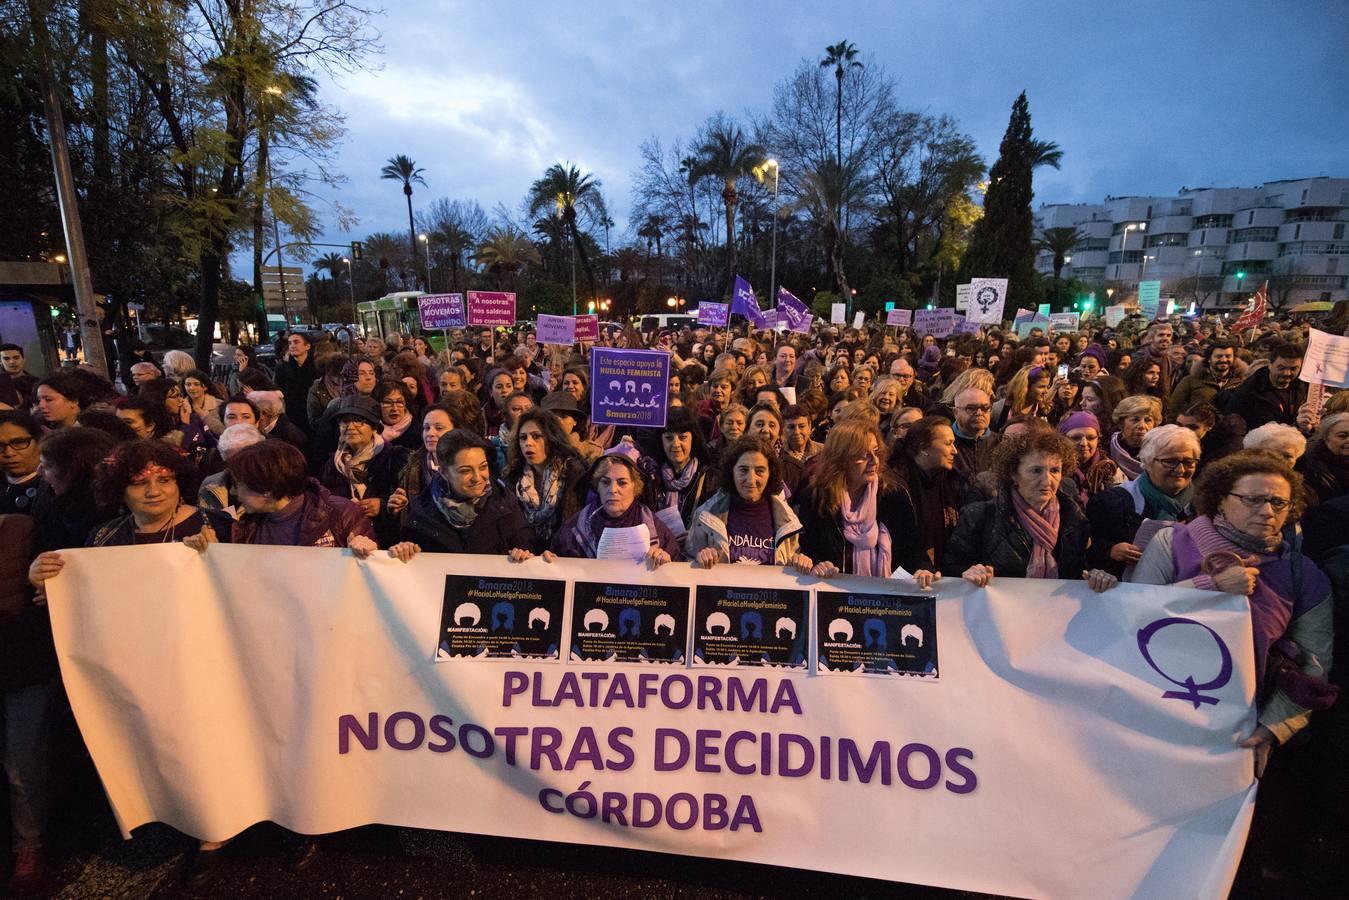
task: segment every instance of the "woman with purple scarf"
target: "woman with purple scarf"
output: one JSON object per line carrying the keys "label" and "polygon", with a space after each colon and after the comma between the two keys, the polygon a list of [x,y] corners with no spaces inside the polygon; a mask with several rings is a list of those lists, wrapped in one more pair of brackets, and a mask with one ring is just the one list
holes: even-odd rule
{"label": "woman with purple scarf", "polygon": [[994,453],[991,469],[999,489],[994,499],[969,504],[961,510],[959,521],[947,543],[942,565],[982,588],[996,575],[1002,577],[1065,579],[1085,579],[1093,590],[1101,592],[1119,583],[1113,575],[1099,569],[1086,570],[1086,557],[1090,531],[1088,521],[1070,486],[1065,488],[1064,475],[1077,467],[1077,454],[1072,442],[1055,432],[1036,429],[1003,441]]}
{"label": "woman with purple scarf", "polygon": [[1256,777],[1262,775],[1271,750],[1307,726],[1312,711],[1329,708],[1338,689],[1328,684],[1325,677],[1331,666],[1332,630],[1331,583],[1319,567],[1284,540],[1284,523],[1300,516],[1305,502],[1301,478],[1278,456],[1254,449],[1233,454],[1209,465],[1196,484],[1193,500],[1198,517],[1159,532],[1149,543],[1131,578],[1132,582],[1197,588],[1246,595],[1250,602],[1256,665],[1258,722],[1252,733],[1240,739],[1240,746],[1255,750]]}
{"label": "woman with purple scarf", "polygon": [[1102,432],[1099,420],[1093,413],[1079,410],[1064,417],[1058,424],[1058,432],[1072,441],[1077,450],[1077,468],[1073,474],[1078,490],[1078,500],[1084,507],[1091,496],[1123,483],[1126,479],[1120,469],[1100,448]]}
{"label": "woman with purple scarf", "polygon": [[[639,454],[631,443],[623,441],[600,457],[591,468],[590,479],[595,497],[561,526],[553,537],[551,551],[543,554],[545,561],[554,556],[570,558],[607,558],[610,549],[637,558],[632,543],[633,535],[641,535],[646,547],[640,559],[652,569],[669,562],[683,560],[681,543],[650,508],[640,501],[646,485],[638,464]],[[527,553],[512,553],[512,559],[529,558]]]}

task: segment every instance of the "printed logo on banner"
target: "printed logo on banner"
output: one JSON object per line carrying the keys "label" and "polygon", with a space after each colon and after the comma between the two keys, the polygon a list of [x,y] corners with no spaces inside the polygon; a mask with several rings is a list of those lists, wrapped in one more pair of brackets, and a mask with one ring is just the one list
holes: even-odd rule
{"label": "printed logo on banner", "polygon": [[809,591],[700,585],[696,588],[693,633],[693,665],[762,666],[804,669],[807,663]]}
{"label": "printed logo on banner", "polygon": [[565,588],[565,581],[511,577],[496,578],[462,575],[446,575],[439,636],[435,656],[437,660],[471,658],[560,660]]}
{"label": "printed logo on banner", "polygon": [[826,591],[816,591],[817,614],[816,619],[817,669],[820,673],[907,676],[935,679],[939,676],[935,597],[928,595],[899,595]]}
{"label": "printed logo on banner", "polygon": [[634,350],[595,347],[592,352],[591,367],[591,422],[597,425],[619,425],[662,428],[665,424],[667,412],[670,362],[670,354],[660,351]]}
{"label": "printed logo on banner", "polygon": [[609,662],[682,664],[685,660],[688,633],[689,591],[687,587],[658,585],[600,583],[576,581],[573,588],[572,627],[569,659],[582,662]]}
{"label": "printed logo on banner", "polygon": [[[1231,654],[1222,638],[1211,627],[1192,619],[1180,617],[1168,617],[1154,621],[1138,631],[1137,640],[1140,653],[1151,668],[1169,682],[1186,690],[1180,691],[1166,691],[1161,697],[1191,702],[1196,710],[1201,704],[1216,705],[1220,702],[1219,697],[1206,695],[1204,691],[1217,691],[1230,681],[1233,673],[1233,662]],[[1160,633],[1175,626],[1196,626],[1205,630],[1212,639],[1213,654],[1200,654],[1193,639],[1183,643],[1183,652],[1172,654],[1180,659],[1163,659],[1174,666],[1184,666],[1180,673],[1171,674],[1159,665],[1150,646],[1153,639]],[[1181,628],[1184,635],[1194,636],[1193,629]],[[1209,679],[1201,683],[1197,682],[1196,677]]]}
{"label": "printed logo on banner", "polygon": [[472,326],[484,326],[513,325],[515,321],[516,295],[510,292],[469,291],[467,295],[468,315],[468,324]]}
{"label": "printed logo on banner", "polygon": [[729,309],[727,304],[710,301],[700,301],[697,308],[697,321],[701,324],[713,327],[723,327],[727,325]]}
{"label": "printed logo on banner", "polygon": [[800,333],[809,333],[813,318],[809,308],[806,304],[786,289],[780,287],[778,291],[777,308],[779,319],[784,322],[790,330]]}
{"label": "printed logo on banner", "polygon": [[743,315],[754,328],[768,328],[773,326],[774,321],[769,321],[764,315],[759,306],[757,296],[749,282],[741,276],[736,276],[730,312]]}
{"label": "printed logo on banner", "polygon": [[450,294],[427,294],[417,298],[420,322],[423,329],[434,330],[465,327],[466,323],[463,295],[458,293]]}

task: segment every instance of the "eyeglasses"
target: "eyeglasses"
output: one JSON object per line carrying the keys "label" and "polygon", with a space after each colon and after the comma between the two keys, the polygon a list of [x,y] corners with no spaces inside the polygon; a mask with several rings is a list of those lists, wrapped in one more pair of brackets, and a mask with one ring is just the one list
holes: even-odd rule
{"label": "eyeglasses", "polygon": [[900,381],[911,381],[916,377],[912,374],[895,374],[890,376]]}
{"label": "eyeglasses", "polygon": [[1193,459],[1171,458],[1158,458],[1156,461],[1162,465],[1168,472],[1185,471],[1192,471],[1197,470],[1198,460]]}
{"label": "eyeglasses", "polygon": [[977,405],[968,405],[959,407],[959,410],[969,415],[980,414],[986,414],[991,412],[991,404],[979,404]]}
{"label": "eyeglasses", "polygon": [[381,401],[381,405],[391,407],[406,406],[406,401],[401,398],[386,398]]}
{"label": "eyeglasses", "polygon": [[35,441],[31,436],[27,438],[18,438],[8,442],[0,442],[0,455],[10,450],[19,453],[23,452],[29,449]]}
{"label": "eyeglasses", "polygon": [[1290,500],[1279,497],[1260,495],[1242,495],[1229,492],[1228,496],[1234,497],[1240,500],[1249,511],[1257,511],[1267,503],[1275,513],[1282,512],[1289,508]]}

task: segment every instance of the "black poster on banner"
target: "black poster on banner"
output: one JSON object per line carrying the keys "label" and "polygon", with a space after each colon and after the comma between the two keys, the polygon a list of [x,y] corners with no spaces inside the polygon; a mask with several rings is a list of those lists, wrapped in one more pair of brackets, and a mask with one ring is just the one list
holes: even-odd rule
{"label": "black poster on banner", "polygon": [[695,665],[765,666],[803,669],[807,665],[809,592],[801,590],[700,585],[696,589],[695,599],[693,661]]}
{"label": "black poster on banner", "polygon": [[817,608],[817,666],[820,673],[846,673],[937,678],[938,668],[935,597],[931,595],[899,595],[843,592],[819,590],[816,594]]}
{"label": "black poster on banner", "polygon": [[689,588],[659,585],[593,583],[577,581],[573,589],[572,629],[570,656],[572,660],[591,662],[641,662],[684,663],[688,632]]}
{"label": "black poster on banner", "polygon": [[516,577],[495,578],[447,574],[436,658],[440,660],[459,658],[520,658],[559,660],[563,625],[565,581]]}

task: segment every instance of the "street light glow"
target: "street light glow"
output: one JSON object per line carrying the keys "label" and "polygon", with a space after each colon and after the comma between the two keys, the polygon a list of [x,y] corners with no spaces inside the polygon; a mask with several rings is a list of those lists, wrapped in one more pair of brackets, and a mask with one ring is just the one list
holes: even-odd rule
{"label": "street light glow", "polygon": [[418,236],[419,240],[425,242],[429,240],[428,235],[424,233]]}

